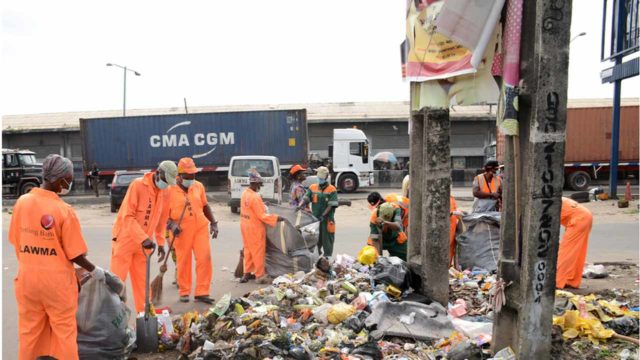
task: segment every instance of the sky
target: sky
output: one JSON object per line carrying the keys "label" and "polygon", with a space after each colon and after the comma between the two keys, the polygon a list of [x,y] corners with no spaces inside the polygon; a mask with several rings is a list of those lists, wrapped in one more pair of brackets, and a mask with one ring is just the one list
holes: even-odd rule
{"label": "sky", "polygon": [[[138,71],[142,76],[127,73],[126,108],[152,108],[183,107],[185,98],[189,106],[323,102],[373,101],[400,101],[409,99],[409,85],[401,79],[399,45],[405,37],[405,0],[340,1],[336,0],[220,1],[136,1],[4,0],[1,6],[2,33],[0,83],[2,94],[0,113],[17,114],[121,109],[123,105],[123,70],[105,64],[115,63]],[[572,36],[584,31],[588,34],[574,40],[570,46],[569,98],[612,98],[613,86],[600,84],[600,70],[612,65],[600,63],[601,0],[573,1]],[[640,76],[623,82],[622,97],[640,97]]]}

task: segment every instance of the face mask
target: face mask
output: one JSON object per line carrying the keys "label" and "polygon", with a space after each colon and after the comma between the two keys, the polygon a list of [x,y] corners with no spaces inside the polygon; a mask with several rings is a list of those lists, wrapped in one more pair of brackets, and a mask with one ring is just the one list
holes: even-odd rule
{"label": "face mask", "polygon": [[327,183],[327,180],[325,179],[318,178],[318,180],[319,184],[323,185]]}
{"label": "face mask", "polygon": [[68,188],[61,187],[61,191],[58,193],[61,195],[67,195],[70,191],[72,187],[73,181],[69,183],[64,178],[63,180],[68,184]]}
{"label": "face mask", "polygon": [[161,190],[163,190],[167,188],[169,184],[159,178],[159,176],[158,176],[155,181],[156,186]]}
{"label": "face mask", "polygon": [[195,180],[191,179],[192,180],[182,179],[182,185],[187,188],[188,188],[193,184]]}

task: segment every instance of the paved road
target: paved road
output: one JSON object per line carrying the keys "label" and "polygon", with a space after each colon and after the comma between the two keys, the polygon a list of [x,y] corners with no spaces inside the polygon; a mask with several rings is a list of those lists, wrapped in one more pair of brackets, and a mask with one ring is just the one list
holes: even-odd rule
{"label": "paved road", "polygon": [[[233,278],[232,272],[235,268],[242,242],[237,221],[220,222],[220,239],[213,241],[212,248],[214,267],[214,280],[212,286],[212,296],[218,300],[224,293],[230,292],[234,295],[241,295],[253,289],[256,285],[237,283]],[[637,223],[609,223],[599,224],[597,218],[593,228],[588,256],[588,261],[629,261],[638,262],[639,247],[638,243],[639,233]],[[15,358],[17,346],[17,312],[12,280],[17,272],[17,264],[13,248],[7,241],[7,229],[5,225],[2,236],[3,284],[3,323],[2,328],[3,358]],[[368,234],[367,224],[353,218],[337,223],[337,233],[336,254],[345,253],[355,255],[365,242]],[[108,268],[111,250],[110,227],[101,225],[83,227],[84,234],[90,250],[89,258],[101,267]],[[203,310],[208,307],[191,302],[186,304],[179,303],[177,294],[170,282],[172,266],[165,277],[165,292],[164,305],[168,305],[175,311],[181,312],[195,308]],[[152,277],[158,273],[158,265],[154,262],[152,268]],[[340,208],[339,211],[347,213],[350,208]],[[132,299],[128,303],[132,308]]]}

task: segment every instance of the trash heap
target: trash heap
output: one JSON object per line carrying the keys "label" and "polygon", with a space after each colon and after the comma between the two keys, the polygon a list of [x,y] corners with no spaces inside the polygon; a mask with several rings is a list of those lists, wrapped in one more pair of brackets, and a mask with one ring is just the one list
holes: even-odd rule
{"label": "trash heap", "polygon": [[[191,312],[173,317],[171,329],[163,325],[160,340],[162,349],[176,349],[190,359],[252,359],[256,358],[291,359],[382,359],[388,357],[400,359],[432,359],[458,353],[458,358],[470,358],[469,353],[487,353],[491,327],[486,325],[487,303],[486,286],[496,279],[485,272],[456,273],[451,283],[460,301],[446,308],[413,291],[413,278],[406,262],[394,257],[380,257],[371,261],[368,252],[362,251],[358,260],[348,255],[338,255],[332,263],[323,258],[319,259],[312,271],[285,275],[275,278],[271,286],[256,290],[242,297],[234,298],[227,294],[213,307],[204,313]],[[463,303],[467,313],[463,314],[455,308]]]}

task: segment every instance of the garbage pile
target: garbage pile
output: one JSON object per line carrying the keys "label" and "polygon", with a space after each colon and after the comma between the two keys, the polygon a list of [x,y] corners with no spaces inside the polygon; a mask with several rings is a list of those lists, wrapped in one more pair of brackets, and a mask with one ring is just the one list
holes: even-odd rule
{"label": "garbage pile", "polygon": [[[468,359],[470,351],[477,354],[487,353],[491,327],[486,325],[485,316],[451,315],[456,305],[450,304],[448,309],[414,292],[411,286],[414,279],[406,263],[396,257],[381,257],[371,260],[369,251],[361,251],[358,261],[349,255],[338,255],[332,263],[321,257],[312,271],[283,275],[274,279],[271,286],[256,290],[242,297],[234,298],[227,294],[213,307],[203,313],[191,312],[173,317],[171,326],[163,325],[160,340],[162,349],[176,349],[190,359],[251,359],[256,358],[291,359],[379,359],[390,357],[401,359],[432,359],[445,356],[449,351]],[[485,283],[491,283],[493,277],[481,272],[471,273],[456,276],[455,280],[478,284],[474,291],[484,293]],[[487,314],[473,300],[467,306],[470,313]],[[461,288],[466,289],[463,282]]]}

